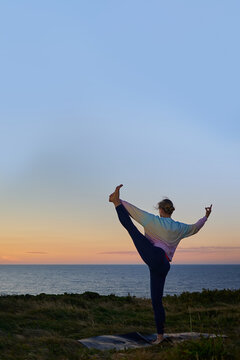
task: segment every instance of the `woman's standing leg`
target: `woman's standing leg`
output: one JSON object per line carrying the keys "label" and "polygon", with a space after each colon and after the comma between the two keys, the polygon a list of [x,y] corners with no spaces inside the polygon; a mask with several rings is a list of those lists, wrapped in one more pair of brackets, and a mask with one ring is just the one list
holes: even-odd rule
{"label": "woman's standing leg", "polygon": [[166,273],[160,272],[158,270],[150,268],[150,279],[151,293],[151,297],[154,314],[155,322],[157,330],[158,335],[163,335],[164,331],[165,317],[165,312],[162,301],[163,292],[166,276],[170,267],[170,265],[169,264],[167,268],[166,266]]}

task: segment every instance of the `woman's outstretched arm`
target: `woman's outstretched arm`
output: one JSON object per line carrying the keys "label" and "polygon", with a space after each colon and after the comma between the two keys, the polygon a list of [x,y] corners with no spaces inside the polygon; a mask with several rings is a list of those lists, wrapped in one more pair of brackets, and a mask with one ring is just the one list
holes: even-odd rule
{"label": "woman's outstretched arm", "polygon": [[207,220],[209,216],[211,213],[212,205],[209,207],[207,207],[205,208],[206,212],[205,216],[197,221],[195,224],[187,225],[189,224],[181,224],[182,226],[182,234],[183,238],[188,237],[195,234],[196,233],[201,229]]}
{"label": "woman's outstretched arm", "polygon": [[140,224],[144,227],[155,215],[149,213],[143,210],[142,210],[126,201],[120,199],[119,196],[120,188],[124,185],[120,184],[122,185],[117,186],[114,193],[112,193],[109,197],[109,201],[114,203],[115,207],[121,204],[123,205],[128,212],[130,216]]}
{"label": "woman's outstretched arm", "polygon": [[140,209],[132,204],[124,200],[121,200],[120,198],[120,200],[122,204],[128,212],[133,219],[143,226],[144,226],[152,220],[155,216],[156,215],[152,214]]}

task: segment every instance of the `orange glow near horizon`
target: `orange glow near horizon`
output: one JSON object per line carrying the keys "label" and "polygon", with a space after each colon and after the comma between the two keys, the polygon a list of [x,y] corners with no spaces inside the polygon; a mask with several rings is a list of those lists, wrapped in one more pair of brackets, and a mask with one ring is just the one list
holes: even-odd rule
{"label": "orange glow near horizon", "polygon": [[[53,231],[53,228],[47,235],[47,230],[37,231],[32,228],[28,232],[16,230],[10,234],[6,232],[2,232],[0,239],[1,243],[0,264],[142,264],[143,262],[137,252],[130,238],[124,229],[117,229],[116,222],[105,231],[99,231],[99,229],[94,229],[89,233],[87,228],[76,229],[71,231]],[[240,264],[240,248],[237,241],[237,236],[233,234],[232,241],[227,244],[225,234],[217,234],[204,228],[204,231],[191,237],[184,239],[179,245],[173,258],[172,264],[235,264]]]}

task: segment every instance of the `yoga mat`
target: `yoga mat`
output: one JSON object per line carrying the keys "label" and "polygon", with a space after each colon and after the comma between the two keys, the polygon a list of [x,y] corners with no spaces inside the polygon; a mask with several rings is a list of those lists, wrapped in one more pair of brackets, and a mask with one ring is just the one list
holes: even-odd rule
{"label": "yoga mat", "polygon": [[[151,341],[156,338],[157,334],[142,334],[138,332],[132,332],[127,334],[107,335],[102,335],[83,339],[77,340],[83,345],[90,349],[92,348],[100,350],[106,350],[115,349],[120,350],[143,347],[152,346]],[[184,333],[180,333],[164,334],[164,342],[169,342],[174,343],[183,341],[188,340],[198,339],[202,337],[209,338],[213,338],[218,336],[223,337],[227,337],[224,335],[218,335],[205,333],[189,332]]]}

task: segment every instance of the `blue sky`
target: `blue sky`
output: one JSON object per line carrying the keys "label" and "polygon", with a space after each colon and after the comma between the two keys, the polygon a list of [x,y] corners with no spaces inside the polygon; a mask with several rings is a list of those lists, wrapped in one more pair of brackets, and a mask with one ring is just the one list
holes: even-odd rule
{"label": "blue sky", "polygon": [[193,246],[217,246],[219,237],[221,246],[238,246],[239,186],[240,175],[239,162],[239,86],[240,82],[239,17],[240,3],[235,1],[69,1],[2,1],[0,7],[1,77],[0,90],[0,158],[1,174],[0,187],[2,222],[7,221],[6,233],[11,233],[11,223],[15,222],[16,232],[22,223],[47,232],[50,225],[52,233],[60,224],[65,230],[68,226],[89,228],[92,219],[96,222],[96,236],[104,237],[110,222],[117,234],[120,230],[114,212],[107,197],[117,184],[124,183],[122,197],[140,207],[153,212],[153,207],[164,196],[170,197],[176,205],[175,218],[187,223],[196,222],[204,213],[204,207],[213,203],[213,214],[208,225],[211,238],[206,231]]}

